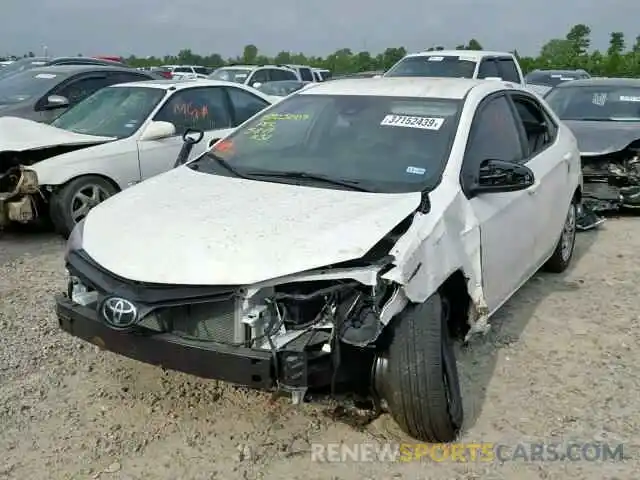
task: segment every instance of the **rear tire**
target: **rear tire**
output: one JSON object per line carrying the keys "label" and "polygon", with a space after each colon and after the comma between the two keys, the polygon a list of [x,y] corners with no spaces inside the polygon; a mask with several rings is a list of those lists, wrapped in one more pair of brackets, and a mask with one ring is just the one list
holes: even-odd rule
{"label": "rear tire", "polygon": [[91,209],[114,194],[118,191],[110,182],[101,177],[93,175],[87,175],[73,179],[52,195],[50,199],[50,217],[56,232],[67,238],[78,221],[82,220]]}
{"label": "rear tire", "polygon": [[544,270],[553,273],[562,273],[567,269],[571,262],[573,255],[575,243],[577,214],[577,206],[574,200],[571,202],[559,240],[552,255],[543,267]]}
{"label": "rear tire", "polygon": [[463,424],[463,409],[453,342],[449,334],[448,324],[451,308],[447,299],[436,293],[423,303],[410,305],[397,317],[392,340],[386,355],[379,359],[376,368],[382,370],[376,372],[376,382],[381,381],[377,388],[382,396],[387,402],[392,416],[404,432],[416,439],[428,442],[453,442],[457,437]]}

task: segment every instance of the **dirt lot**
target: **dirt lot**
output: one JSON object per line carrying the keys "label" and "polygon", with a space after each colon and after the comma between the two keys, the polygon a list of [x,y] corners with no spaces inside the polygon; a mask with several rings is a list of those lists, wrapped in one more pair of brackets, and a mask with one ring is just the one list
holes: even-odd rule
{"label": "dirt lot", "polygon": [[310,443],[344,442],[349,444],[405,441],[387,415],[359,428],[345,419],[331,420],[328,402],[294,407],[284,400],[273,400],[270,396],[147,366],[88,346],[58,331],[52,308],[52,295],[64,287],[61,241],[49,235],[3,235],[0,242],[0,479],[225,479],[385,479],[396,478],[419,479],[567,479],[640,478],[638,454],[640,420],[640,354],[635,353],[640,335],[640,272],[637,253],[640,248],[640,218],[609,220],[600,231],[579,234],[574,267],[565,275],[538,275],[495,317],[493,330],[484,338],[475,340],[459,354],[466,408],[466,427],[463,441],[513,442],[574,440],[624,443],[626,462],[587,462],[431,463],[320,463],[310,460]]}

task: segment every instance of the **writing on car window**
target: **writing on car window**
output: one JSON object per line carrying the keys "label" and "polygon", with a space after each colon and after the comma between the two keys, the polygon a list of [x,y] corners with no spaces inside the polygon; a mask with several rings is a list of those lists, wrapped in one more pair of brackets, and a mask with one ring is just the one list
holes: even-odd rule
{"label": "writing on car window", "polygon": [[301,121],[308,120],[311,116],[308,114],[294,113],[272,113],[267,115],[259,122],[254,126],[247,129],[250,139],[257,141],[267,141],[272,138],[273,135],[276,130],[276,125],[282,121]]}
{"label": "writing on car window", "polygon": [[206,118],[209,114],[209,110],[207,105],[195,106],[191,103],[176,103],[173,108],[174,115],[178,115],[188,117],[193,120],[197,120]]}

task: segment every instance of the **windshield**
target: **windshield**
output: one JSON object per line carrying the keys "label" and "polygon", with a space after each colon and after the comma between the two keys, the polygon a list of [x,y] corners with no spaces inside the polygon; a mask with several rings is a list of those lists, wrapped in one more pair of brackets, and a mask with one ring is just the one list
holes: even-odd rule
{"label": "windshield", "polygon": [[[300,94],[286,99],[259,115],[214,147],[211,153],[224,160],[238,172],[250,177],[257,172],[262,180],[272,174],[273,181],[301,181],[276,177],[288,173],[319,177],[356,185],[360,188],[378,192],[399,192],[418,191],[437,185],[448,159],[451,144],[457,129],[458,114],[462,101],[443,99],[348,95],[310,95]],[[194,162],[193,168],[210,173],[225,174],[224,170],[206,153]],[[318,186],[326,186],[327,182],[318,182]]]}
{"label": "windshield", "polygon": [[232,82],[239,83],[244,83],[251,71],[247,69],[220,68],[215,71],[208,77],[209,79]]}
{"label": "windshield", "polygon": [[65,78],[53,73],[46,73],[41,70],[35,71],[27,70],[10,76],[0,80],[0,105],[6,105],[15,104],[27,101],[33,99],[38,99],[44,95]]}
{"label": "windshield", "polygon": [[122,138],[128,137],[137,131],[163,97],[166,92],[162,89],[143,87],[108,87],[97,91],[92,95],[66,111],[50,124],[56,127],[82,134]]}
{"label": "windshield", "polygon": [[47,64],[46,60],[42,60],[31,58],[24,59],[18,60],[0,69],[0,79],[2,79],[21,72],[32,68],[41,67]]}
{"label": "windshield", "polygon": [[545,99],[561,120],[623,121],[640,121],[640,87],[604,86],[593,86],[571,87],[567,85],[550,91]]}
{"label": "windshield", "polygon": [[461,78],[473,78],[475,70],[476,64],[475,60],[467,59],[455,56],[444,56],[432,55],[430,56],[423,56],[407,57],[403,59],[384,74],[385,77],[438,77]]}
{"label": "windshield", "polygon": [[546,86],[554,87],[564,82],[578,79],[583,77],[579,75],[566,73],[567,74],[553,73],[533,73],[528,75],[525,79],[527,83]]}
{"label": "windshield", "polygon": [[278,96],[286,96],[298,90],[304,86],[306,82],[294,81],[278,81],[274,82],[268,82],[261,85],[258,89],[262,92],[267,95]]}

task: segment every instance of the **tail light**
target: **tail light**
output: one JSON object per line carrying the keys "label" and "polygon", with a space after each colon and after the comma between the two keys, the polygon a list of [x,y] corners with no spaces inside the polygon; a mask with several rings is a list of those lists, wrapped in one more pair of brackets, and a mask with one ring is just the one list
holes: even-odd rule
{"label": "tail light", "polygon": [[161,72],[161,73],[164,77],[168,79],[172,79],[173,77],[172,73],[168,71],[164,71],[166,72]]}

